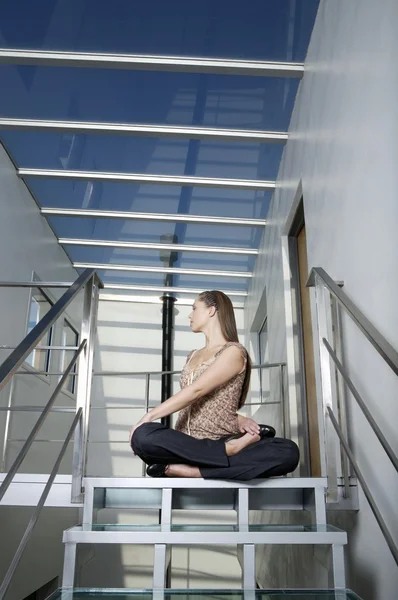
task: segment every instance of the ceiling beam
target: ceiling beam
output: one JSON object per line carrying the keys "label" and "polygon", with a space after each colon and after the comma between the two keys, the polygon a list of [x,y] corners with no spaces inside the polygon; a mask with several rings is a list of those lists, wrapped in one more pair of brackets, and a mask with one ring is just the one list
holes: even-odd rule
{"label": "ceiling beam", "polygon": [[222,225],[231,225],[255,227],[263,227],[267,224],[265,219],[255,219],[223,217],[175,214],[143,213],[116,211],[106,211],[86,209],[65,209],[42,207],[40,211],[42,215],[73,217],[105,218],[110,219],[136,220],[149,221],[172,222],[179,222],[211,225],[209,224]]}
{"label": "ceiling beam", "polygon": [[[151,295],[128,294],[115,293],[118,291],[107,290],[100,290],[100,300],[103,302],[120,302],[154,304],[162,304],[162,297],[156,294],[149,296]],[[192,297],[181,295],[176,300],[176,306],[192,306],[196,297],[193,293]],[[244,308],[245,299],[242,296],[242,300],[231,298],[234,308],[238,309]],[[228,296],[228,291],[226,293]]]}
{"label": "ceiling beam", "polygon": [[109,69],[148,70],[159,71],[234,75],[284,77],[302,78],[304,70],[303,63],[263,61],[197,57],[150,55],[118,54],[92,53],[17,49],[0,49],[0,64],[30,65],[38,66],[96,68]]}
{"label": "ceiling beam", "polygon": [[209,253],[232,254],[257,255],[259,250],[250,248],[234,248],[218,246],[213,247],[205,246],[197,246],[181,244],[147,243],[142,242],[120,241],[94,240],[75,238],[59,238],[58,242],[62,245],[92,246],[131,249],[158,250],[167,250],[185,252],[200,252]]}
{"label": "ceiling beam", "polygon": [[127,265],[104,264],[90,263],[76,262],[72,264],[74,268],[92,268],[96,270],[109,270],[129,272],[158,273],[167,273],[181,275],[210,276],[224,277],[249,278],[253,276],[251,272],[241,272],[224,270],[220,271],[212,270],[177,268],[143,266]]}
{"label": "ceiling beam", "polygon": [[[132,285],[118,284],[104,283],[104,290],[124,290],[137,291],[162,292],[182,293],[186,293],[196,295],[201,293],[204,289],[182,288],[177,287],[155,286],[148,286]],[[245,291],[233,291],[225,290],[221,289],[224,293],[229,296],[238,296],[245,297],[249,294]]]}
{"label": "ceiling beam", "polygon": [[226,179],[205,177],[185,176],[155,175],[124,173],[93,171],[79,171],[61,170],[20,168],[18,171],[18,177],[30,177],[98,181],[103,181],[124,182],[140,184],[153,184],[162,185],[204,187],[261,190],[271,190],[275,189],[275,181]]}
{"label": "ceiling beam", "polygon": [[197,139],[215,141],[233,141],[253,143],[284,143],[288,138],[288,134],[284,132],[272,132],[256,130],[229,129],[196,127],[155,125],[145,124],[112,123],[94,122],[62,121],[0,118],[0,129],[5,130],[40,131],[49,131],[88,134],[105,134],[128,135],[163,138]]}

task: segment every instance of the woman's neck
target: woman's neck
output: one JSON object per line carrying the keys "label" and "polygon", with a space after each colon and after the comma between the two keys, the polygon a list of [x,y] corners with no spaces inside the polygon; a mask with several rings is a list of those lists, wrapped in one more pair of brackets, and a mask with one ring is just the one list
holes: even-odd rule
{"label": "woman's neck", "polygon": [[222,334],[221,331],[215,331],[213,332],[204,332],[204,333],[206,340],[205,346],[206,350],[211,350],[211,349],[219,346],[223,346],[227,341]]}

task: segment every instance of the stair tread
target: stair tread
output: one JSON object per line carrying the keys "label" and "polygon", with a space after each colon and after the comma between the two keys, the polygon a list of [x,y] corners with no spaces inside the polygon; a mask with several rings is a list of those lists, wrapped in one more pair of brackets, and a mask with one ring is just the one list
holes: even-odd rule
{"label": "stair tread", "polygon": [[148,525],[144,526],[92,525],[87,524],[73,527],[64,531],[63,542],[70,543],[151,544],[170,544],[175,545],[198,544],[262,544],[266,543],[275,544],[347,544],[347,533],[329,525],[288,526],[268,525],[260,526],[256,529],[244,525],[239,528],[233,526],[173,525]]}
{"label": "stair tread", "polygon": [[208,480],[197,478],[156,478],[142,477],[130,478],[116,477],[112,478],[102,477],[88,477],[83,480],[84,487],[90,486],[104,488],[158,488],[202,489],[255,488],[309,488],[320,487],[325,488],[327,484],[326,478],[296,477],[279,477],[264,479],[257,479],[249,481],[215,480]]}
{"label": "stair tread", "polygon": [[[55,591],[48,600],[62,600],[62,594],[67,593],[68,600],[91,600],[95,595],[105,600],[149,600],[153,597],[156,598],[164,595],[165,600],[179,600],[182,596],[185,600],[191,596],[196,600],[199,595],[203,600],[207,598],[225,600],[244,600],[247,590],[235,589],[231,590],[215,589],[198,589],[176,590],[172,589],[162,590],[144,590],[87,588],[61,589]],[[257,589],[249,592],[257,600],[284,600],[288,598],[294,598],[298,600],[362,600],[351,589],[273,589],[269,590],[263,589]]]}
{"label": "stair tread", "polygon": [[[287,525],[271,524],[252,524],[241,526],[234,524],[172,524],[170,527],[171,532],[232,532],[234,533],[242,531],[247,532],[247,527],[249,532],[311,532],[315,533],[326,532],[336,532],[345,533],[344,531],[330,524],[323,525],[311,524],[306,525],[298,524]],[[157,523],[151,524],[106,524],[97,523],[93,524],[81,524],[68,529],[68,531],[89,531],[93,532],[98,531],[108,531],[153,532],[162,531],[163,526]]]}

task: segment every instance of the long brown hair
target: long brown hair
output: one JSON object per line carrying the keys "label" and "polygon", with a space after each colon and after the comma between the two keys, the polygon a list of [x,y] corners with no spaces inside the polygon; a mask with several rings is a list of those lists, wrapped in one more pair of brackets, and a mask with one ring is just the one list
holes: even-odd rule
{"label": "long brown hair", "polygon": [[[205,291],[198,295],[198,300],[203,301],[207,307],[215,307],[219,317],[219,320],[223,337],[229,342],[239,342],[235,317],[233,306],[229,297],[221,291],[214,290],[212,291]],[[239,405],[239,409],[243,406],[246,400],[250,384],[251,372],[251,358],[246,350],[246,357],[247,359],[245,375]]]}

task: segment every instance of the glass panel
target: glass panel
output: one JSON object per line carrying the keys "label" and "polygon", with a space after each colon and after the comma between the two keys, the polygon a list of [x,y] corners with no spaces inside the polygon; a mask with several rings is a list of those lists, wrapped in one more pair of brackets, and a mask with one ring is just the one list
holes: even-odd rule
{"label": "glass panel", "polygon": [[256,255],[233,255],[193,252],[183,252],[180,256],[180,266],[184,268],[196,268],[224,270],[224,271],[233,270],[244,272],[252,272]]}
{"label": "glass panel", "polygon": [[[265,320],[260,330],[258,335],[259,355],[259,364],[264,364],[269,362],[268,343],[267,318]],[[271,373],[270,369],[260,369],[259,373],[260,379],[260,401],[265,403],[270,402],[270,381]]]}
{"label": "glass panel", "polygon": [[142,273],[134,273],[111,271],[103,270],[99,270],[98,273],[104,283],[127,285],[148,286],[164,286],[164,275],[156,272]]}
{"label": "glass panel", "polygon": [[233,57],[241,59],[254,59],[299,61],[304,59],[319,0],[297,0],[293,3],[288,0],[253,0],[242,11],[239,3],[235,4],[227,0],[214,0],[210,3],[192,4],[182,0],[173,0],[173,10],[162,0],[149,0],[144,3],[115,0],[111,5],[93,0],[43,0],[39,3],[33,3],[29,0],[10,0],[0,3],[0,32],[3,38],[1,46],[13,48],[52,49],[99,52]]}
{"label": "glass panel", "polygon": [[[4,117],[86,121],[129,123],[145,123],[177,125],[188,125],[280,131],[287,131],[296,93],[300,79],[206,74],[57,67],[43,67],[0,65],[2,92],[0,99],[0,113]],[[68,156],[73,137],[67,133],[59,147],[64,156]],[[72,154],[73,159],[83,151],[83,142],[78,143]],[[27,88],[25,82],[28,77],[32,83]],[[175,148],[182,148],[177,142]]]}
{"label": "glass panel", "polygon": [[[193,188],[190,203],[190,213],[199,215],[231,217],[254,218],[261,219],[266,217],[272,194],[272,191],[256,191],[231,189]],[[184,212],[179,206],[177,212]]]}
{"label": "glass panel", "polygon": [[[140,250],[78,246],[65,244],[65,250],[73,262],[80,263],[127,265],[134,265],[146,267],[163,267],[159,250]],[[229,271],[252,272],[256,256],[238,255],[229,255],[194,252],[182,252],[177,254],[177,261],[173,264],[174,268],[205,270],[217,270],[225,273]],[[172,285],[201,290],[207,289],[236,290],[246,291],[249,278],[221,276],[191,275],[184,275],[172,274]],[[105,269],[98,272],[105,283],[118,283],[128,285],[144,285],[161,286],[165,285],[166,274],[157,272],[136,272]],[[82,268],[77,270],[82,273]]]}
{"label": "glass panel", "polygon": [[28,333],[33,329],[40,319],[39,315],[40,313],[40,305],[38,301],[33,297],[32,296],[30,307],[28,321]]}
{"label": "glass panel", "polygon": [[[92,262],[99,264],[131,264],[161,267],[160,252],[157,250],[144,250],[108,248],[70,245],[66,244],[65,247],[69,255],[73,261]],[[253,267],[253,263],[256,257],[253,255],[232,255],[195,252],[179,252],[178,259],[174,266],[184,268],[229,270],[246,271],[250,272]]]}
{"label": "glass panel", "polygon": [[[126,211],[173,214],[189,214],[201,216],[213,216],[239,218],[265,218],[271,197],[272,192],[267,192],[246,190],[205,188],[183,188],[175,186],[141,185],[118,183],[45,179],[37,179],[28,176],[26,180],[29,187],[42,206],[60,208]],[[185,200],[189,190],[189,203]]]}
{"label": "glass panel", "polygon": [[[241,280],[239,279],[223,277],[218,279],[214,277],[207,277],[174,276],[171,278],[162,273],[134,273],[103,270],[97,270],[104,284],[114,284],[140,286],[152,286],[161,287],[166,285],[166,277],[172,287],[177,286],[186,289],[192,289],[195,296],[197,292],[209,289],[220,289],[228,294],[228,291],[235,291],[245,293],[247,288],[245,279]],[[135,293],[142,294],[138,289]],[[158,294],[155,290],[155,295]]]}
{"label": "glass panel", "polygon": [[48,220],[59,237],[75,238],[99,240],[154,243],[163,243],[168,241],[163,236],[170,234],[177,235],[176,243],[197,246],[207,246],[241,248],[255,248],[258,243],[262,232],[261,228],[242,227],[229,225],[214,225],[210,227],[206,224],[192,224],[167,222],[126,220],[118,219],[67,217],[49,216]]}
{"label": "glass panel", "polygon": [[[30,302],[28,320],[27,334],[32,330],[51,308],[50,302],[43,296],[39,290],[33,290],[30,298]],[[35,369],[41,371],[49,371],[50,354],[50,350],[45,350],[35,349],[25,360],[25,362]],[[52,334],[52,328],[50,328],[37,344],[41,346],[47,346],[51,344]]]}
{"label": "glass panel", "polygon": [[275,180],[283,148],[282,144],[268,144],[190,140],[127,136],[46,133],[35,131],[3,131],[2,136],[3,141],[17,165],[29,168],[80,170],[99,170],[113,172],[119,172],[226,178]]}
{"label": "glass panel", "polygon": [[209,290],[220,289],[228,295],[228,291],[237,291],[246,292],[248,285],[248,279],[235,278],[231,277],[213,277],[183,275],[175,276],[176,285],[185,288],[195,287],[196,289]]}
{"label": "glass panel", "polygon": [[[177,0],[173,12],[163,0],[150,0],[143,4],[116,0],[112,8],[95,0],[43,0],[38,7],[29,0],[7,1],[0,5],[0,45],[6,48],[50,49],[70,51],[201,56],[276,61],[304,61],[318,5],[318,0],[253,0],[245,10],[227,0],[218,0],[197,5]],[[131,123],[144,123],[287,131],[299,83],[299,79],[167,72],[11,65],[0,65],[0,79],[3,92],[0,97],[0,114],[4,117]],[[283,145],[152,138],[129,136],[3,131],[1,137],[16,165],[26,167],[206,176],[275,180],[283,149]],[[272,192],[76,181],[36,180],[28,177],[28,184],[40,206],[242,217],[266,218]],[[262,233],[260,228],[230,228],[185,224],[54,219],[50,220],[57,236],[154,241],[165,233],[175,233],[180,243],[247,247],[258,247]],[[252,270],[255,258],[179,253],[175,265],[188,268]],[[69,254],[84,263],[83,256],[101,257],[99,263],[142,260],[144,264],[159,265],[159,253],[97,248],[68,248]],[[182,275],[174,278],[174,285],[195,284],[205,288],[246,289],[249,280],[226,278],[214,285],[214,278],[197,278]],[[164,279],[149,275],[129,274],[128,280],[137,283]],[[103,274],[107,281],[126,280],[125,275],[108,272]]]}
{"label": "glass panel", "polygon": [[[71,324],[66,320],[64,320],[62,335],[62,346],[73,346],[75,347],[79,345],[79,334]],[[73,356],[74,350],[68,351],[63,350],[61,354],[61,360],[60,371],[64,372],[71,360]],[[68,391],[73,394],[75,391],[76,381],[76,377],[71,375],[67,379],[64,385],[63,389]],[[72,370],[72,373],[76,373],[76,363]]]}
{"label": "glass panel", "polygon": [[265,320],[260,330],[259,335],[259,358],[262,364],[268,362],[268,337],[267,324],[267,320]]}

